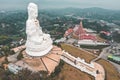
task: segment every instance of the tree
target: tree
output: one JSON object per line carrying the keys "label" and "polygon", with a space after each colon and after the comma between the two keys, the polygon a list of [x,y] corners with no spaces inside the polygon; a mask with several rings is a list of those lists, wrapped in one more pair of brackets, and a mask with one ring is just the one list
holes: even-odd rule
{"label": "tree", "polygon": [[23,58],[23,54],[21,53],[19,53],[19,55],[17,57],[18,60],[21,60]]}
{"label": "tree", "polygon": [[8,76],[9,80],[47,80],[47,75],[49,74],[45,71],[35,72],[35,73],[27,69],[22,69],[24,70],[19,71],[19,73],[14,75],[13,74]]}
{"label": "tree", "polygon": [[20,51],[18,56],[17,57],[18,60],[21,60],[23,58],[23,54],[22,53],[25,49],[25,48]]}
{"label": "tree", "polygon": [[55,69],[53,73],[51,73],[50,77],[52,77],[52,78],[59,74],[60,73],[62,68],[63,68],[64,63],[63,59],[62,61],[61,59],[59,64]]}
{"label": "tree", "polygon": [[10,50],[9,54],[12,55],[16,53],[12,50]]}

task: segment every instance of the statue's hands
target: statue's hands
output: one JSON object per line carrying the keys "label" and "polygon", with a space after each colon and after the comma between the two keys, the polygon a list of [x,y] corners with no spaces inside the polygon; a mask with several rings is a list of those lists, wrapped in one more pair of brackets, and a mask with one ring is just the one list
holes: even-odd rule
{"label": "statue's hands", "polygon": [[46,40],[50,38],[50,35],[48,34],[43,34],[44,38],[44,40]]}
{"label": "statue's hands", "polygon": [[40,40],[39,38],[38,43],[36,40],[34,43],[35,45],[39,45],[42,44],[43,40],[42,39]]}
{"label": "statue's hands", "polygon": [[38,45],[42,44],[40,43],[42,42],[36,42],[33,44]]}
{"label": "statue's hands", "polygon": [[39,33],[39,34],[37,35],[42,36],[44,35]]}
{"label": "statue's hands", "polygon": [[30,30],[32,29],[28,29],[26,32],[29,37],[34,36],[35,33],[36,35],[36,29]]}

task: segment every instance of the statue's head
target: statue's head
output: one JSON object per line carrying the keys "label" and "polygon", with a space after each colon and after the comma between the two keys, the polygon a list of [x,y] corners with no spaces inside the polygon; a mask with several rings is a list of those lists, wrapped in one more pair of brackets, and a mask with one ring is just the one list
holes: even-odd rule
{"label": "statue's head", "polygon": [[34,3],[29,3],[28,8],[28,18],[32,19],[36,19],[38,16],[38,6]]}

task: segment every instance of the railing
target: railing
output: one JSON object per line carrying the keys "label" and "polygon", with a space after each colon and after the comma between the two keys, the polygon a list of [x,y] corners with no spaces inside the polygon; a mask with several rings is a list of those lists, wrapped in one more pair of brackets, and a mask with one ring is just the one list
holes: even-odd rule
{"label": "railing", "polygon": [[[71,65],[74,67],[75,67],[80,70],[85,72],[95,77],[96,77],[96,71],[94,69],[94,64],[91,62],[90,64],[86,63],[84,59],[82,59],[78,58],[80,57],[76,58],[68,53],[64,51],[63,50],[63,55],[61,57],[62,60]],[[88,68],[89,68],[89,69],[88,70]]]}

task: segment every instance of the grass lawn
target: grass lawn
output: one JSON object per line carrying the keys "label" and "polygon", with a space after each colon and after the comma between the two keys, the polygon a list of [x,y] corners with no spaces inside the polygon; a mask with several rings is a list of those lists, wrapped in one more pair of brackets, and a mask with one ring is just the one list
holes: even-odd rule
{"label": "grass lawn", "polygon": [[[68,52],[72,55],[76,57],[79,57],[86,60],[85,61],[89,63],[91,60],[93,60],[94,58],[96,58],[94,55],[90,55],[88,52],[86,52],[78,48],[71,45],[68,45],[68,44],[61,44],[62,49],[63,49]],[[89,55],[90,55],[90,56]]]}
{"label": "grass lawn", "polygon": [[106,47],[108,47],[108,45],[96,45],[98,46],[90,45],[91,46],[85,45],[80,45],[81,48],[85,48],[92,49],[102,49]]}
{"label": "grass lawn", "polygon": [[98,35],[96,36],[97,40],[97,41],[104,42],[106,42],[106,40],[102,38]]}
{"label": "grass lawn", "polygon": [[91,76],[73,67],[65,63],[61,71],[58,76],[55,77],[54,80],[94,80],[94,77]]}

